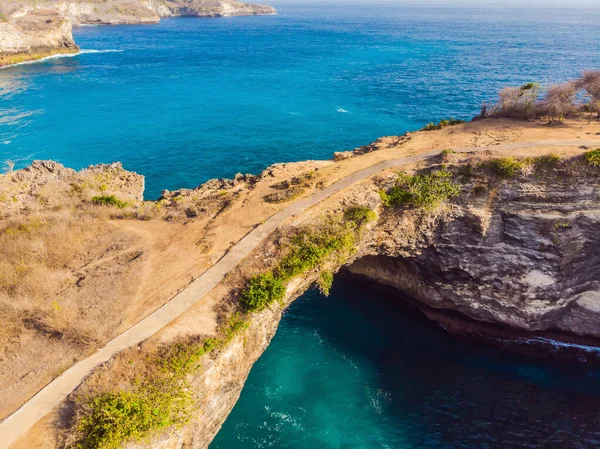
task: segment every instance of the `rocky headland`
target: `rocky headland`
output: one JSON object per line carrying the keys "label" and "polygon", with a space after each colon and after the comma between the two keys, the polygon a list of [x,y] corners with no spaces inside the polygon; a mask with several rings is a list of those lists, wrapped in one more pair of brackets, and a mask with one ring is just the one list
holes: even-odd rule
{"label": "rocky headland", "polygon": [[[398,293],[398,301],[407,299],[447,330],[535,356],[567,357],[571,362],[599,363],[600,331],[599,237],[596,231],[600,222],[600,127],[596,121],[574,120],[560,125],[493,119],[381,139],[351,152],[336,154],[336,160],[273,165],[257,176],[239,174],[232,180],[212,180],[196,188],[166,192],[156,201],[143,201],[143,177],[124,170],[119,164],[96,166],[77,172],[51,162],[40,162],[0,177],[1,308],[2,318],[0,370],[4,418],[52,379],[173,298],[204,273],[238,248],[234,244],[290,207],[316,196],[321,200],[281,222],[202,299],[161,331],[99,367],[63,402],[17,441],[12,448],[107,447],[207,448],[237,400],[250,369],[268,345],[287,306],[314,284],[326,293],[336,272]],[[106,407],[131,401],[161,406],[160,420],[120,423],[118,432],[102,419]],[[338,183],[370,167],[382,167],[337,190]]]}
{"label": "rocky headland", "polygon": [[147,0],[87,0],[81,1],[41,0],[37,1],[7,0],[0,3],[0,67],[59,54],[75,53],[79,50],[72,37],[72,26],[95,24],[132,24],[157,23],[164,17],[192,16],[199,17],[210,17],[264,15],[276,14],[276,10],[269,6],[243,3],[235,0]]}

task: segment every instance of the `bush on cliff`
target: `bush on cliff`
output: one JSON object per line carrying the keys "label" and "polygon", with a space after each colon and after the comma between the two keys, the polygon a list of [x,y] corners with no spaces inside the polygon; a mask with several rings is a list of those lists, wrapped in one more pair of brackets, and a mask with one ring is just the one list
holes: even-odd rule
{"label": "bush on cliff", "polygon": [[442,202],[450,198],[460,195],[461,191],[461,187],[452,181],[452,174],[445,170],[435,170],[435,171],[413,175],[409,175],[405,173],[399,173],[396,185],[387,192],[383,191],[379,193],[385,206],[413,208],[422,208],[428,210],[434,209]]}
{"label": "bush on cliff", "polygon": [[97,205],[108,206],[114,206],[120,209],[124,208],[128,205],[125,201],[119,200],[116,196],[112,195],[107,196],[106,194],[102,196],[94,196],[92,199],[92,203]]}
{"label": "bush on cliff", "polygon": [[421,129],[421,131],[430,131],[443,129],[450,126],[453,126],[465,123],[465,121],[452,118],[448,118],[450,119],[446,119],[442,120],[438,123],[431,122]]}
{"label": "bush on cliff", "polygon": [[263,310],[276,301],[283,299],[285,292],[285,286],[282,279],[274,276],[272,272],[270,271],[265,273],[257,275],[250,279],[247,286],[240,296],[240,301],[242,305],[246,310],[254,312]]}
{"label": "bush on cliff", "polygon": [[304,229],[292,238],[291,244],[287,252],[275,267],[271,270],[251,278],[239,296],[239,300],[244,309],[253,312],[264,310],[272,304],[285,298],[286,284],[293,278],[319,266],[327,259],[333,255],[345,257],[355,251],[356,236],[364,224],[376,218],[375,213],[369,208],[365,206],[355,206],[345,211],[344,220],[329,218],[317,226]]}
{"label": "bush on cliff", "polygon": [[344,216],[345,220],[358,226],[361,227],[375,220],[377,216],[375,212],[367,206],[358,205],[360,206],[353,206],[349,208],[344,212]]}
{"label": "bush on cliff", "polygon": [[596,167],[600,167],[600,148],[598,149],[586,152],[584,156],[586,160],[587,164]]}
{"label": "bush on cliff", "polygon": [[243,314],[233,313],[220,327],[217,337],[202,339],[195,338],[163,346],[155,354],[142,358],[141,366],[137,366],[129,389],[115,389],[78,398],[75,405],[77,442],[77,449],[118,449],[128,442],[143,442],[152,434],[168,427],[179,427],[187,423],[192,416],[194,401],[194,392],[187,378],[201,367],[200,361],[204,355],[223,346],[248,327],[248,323]]}
{"label": "bush on cliff", "polygon": [[164,348],[162,352],[147,361],[148,372],[142,373],[134,380],[130,390],[107,391],[98,395],[80,399],[77,404],[79,416],[77,428],[80,438],[76,447],[80,449],[117,449],[129,441],[140,442],[153,432],[172,426],[180,427],[190,420],[194,398],[187,377],[198,369],[200,358],[214,347],[204,342],[190,344],[177,344]]}
{"label": "bush on cliff", "polygon": [[523,169],[530,165],[533,161],[530,159],[519,160],[513,157],[508,157],[506,158],[500,158],[491,160],[488,164],[491,170],[498,176],[502,178],[513,178],[517,176]]}

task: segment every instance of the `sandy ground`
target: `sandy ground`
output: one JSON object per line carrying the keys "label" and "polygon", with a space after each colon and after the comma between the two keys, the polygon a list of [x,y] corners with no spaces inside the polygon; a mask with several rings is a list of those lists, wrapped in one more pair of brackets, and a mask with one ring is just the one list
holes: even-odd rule
{"label": "sandy ground", "polygon": [[[106,313],[108,323],[95,319],[101,344],[121,333],[163,305],[224,256],[235,243],[274,214],[353,173],[381,162],[436,150],[491,146],[538,141],[561,140],[600,140],[600,122],[574,121],[559,126],[504,120],[487,120],[462,125],[438,131],[414,133],[409,141],[396,145],[397,138],[382,138],[376,151],[337,162],[327,161],[312,161],[277,165],[267,170],[260,181],[251,188],[247,185],[240,187],[230,205],[218,214],[196,219],[110,220],[108,237],[122,235],[123,244],[99,253],[93,260],[87,261],[85,281],[88,285],[84,297],[97,313]],[[86,348],[75,349],[61,341],[27,330],[0,360],[0,395],[3,399],[0,408],[0,417],[6,417],[70,365],[87,354]],[[199,303],[162,331],[158,338],[165,340],[187,333],[212,335],[216,328],[216,302],[225,293],[218,286]],[[263,197],[278,191],[272,186],[307,175],[312,179],[303,182],[302,193],[290,201],[281,203],[266,203]],[[49,417],[37,423],[14,447],[51,447],[45,429],[53,419]],[[508,154],[524,155],[556,153],[564,156],[582,152],[582,148],[549,145],[544,147],[504,151]],[[136,257],[133,268],[121,261],[132,255]],[[71,294],[81,302],[82,291],[73,288]],[[101,281],[108,273],[112,279],[111,284]]]}

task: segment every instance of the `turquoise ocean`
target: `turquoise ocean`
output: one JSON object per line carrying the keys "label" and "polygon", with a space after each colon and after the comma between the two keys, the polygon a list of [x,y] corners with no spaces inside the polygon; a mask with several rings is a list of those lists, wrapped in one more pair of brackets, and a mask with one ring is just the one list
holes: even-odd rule
{"label": "turquoise ocean", "polygon": [[[73,30],[83,54],[0,69],[0,161],[13,160],[21,168],[34,159],[53,159],[73,168],[115,161],[147,177],[146,199],[157,198],[161,190],[195,186],[211,178],[258,172],[271,163],[331,157],[333,152],[354,148],[384,135],[400,134],[446,117],[469,119],[504,85],[538,81],[545,84],[574,78],[584,69],[600,68],[600,9],[567,9],[421,8],[359,3],[348,5],[317,3],[303,5],[279,1],[279,16],[209,19],[169,18],[156,25],[83,27]],[[253,368],[240,400],[210,449],[283,448],[392,449],[584,449],[600,447],[600,372],[589,367],[556,365],[513,357],[482,345],[455,340],[396,298],[338,280],[329,299],[309,291],[288,310],[270,347]]]}

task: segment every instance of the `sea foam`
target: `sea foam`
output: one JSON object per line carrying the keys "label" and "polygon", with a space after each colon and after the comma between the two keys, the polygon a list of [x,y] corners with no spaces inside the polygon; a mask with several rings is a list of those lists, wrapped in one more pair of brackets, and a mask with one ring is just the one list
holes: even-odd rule
{"label": "sea foam", "polygon": [[88,49],[84,49],[76,53],[61,54],[53,55],[38,59],[34,60],[21,62],[1,67],[0,69],[4,69],[17,66],[34,64],[51,60],[76,57],[85,54],[110,53],[119,53],[125,50],[110,49],[102,50]]}

